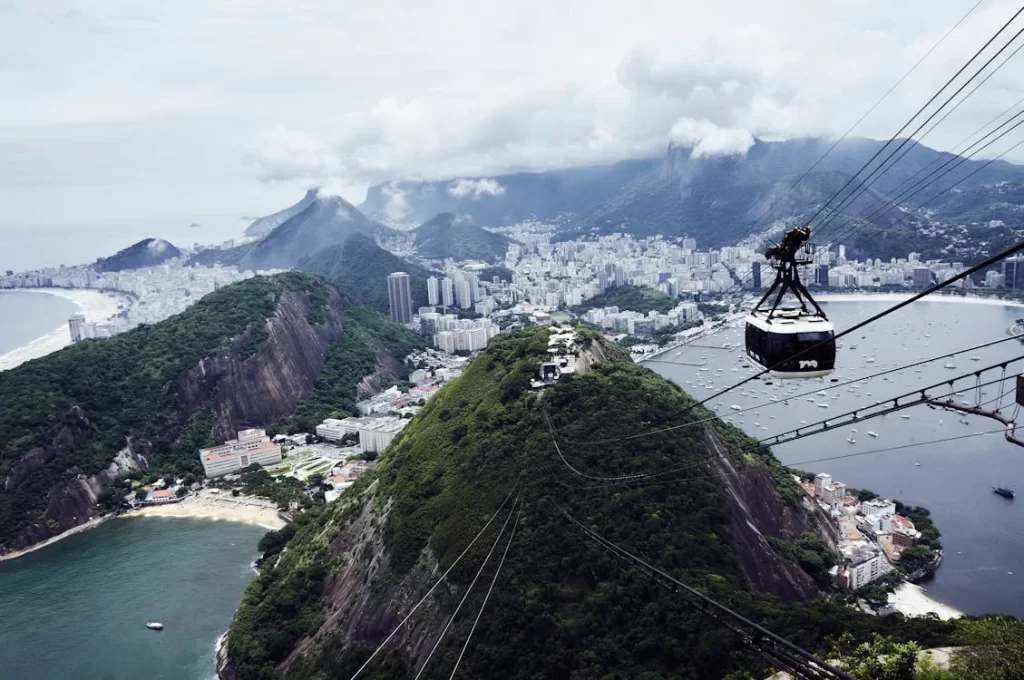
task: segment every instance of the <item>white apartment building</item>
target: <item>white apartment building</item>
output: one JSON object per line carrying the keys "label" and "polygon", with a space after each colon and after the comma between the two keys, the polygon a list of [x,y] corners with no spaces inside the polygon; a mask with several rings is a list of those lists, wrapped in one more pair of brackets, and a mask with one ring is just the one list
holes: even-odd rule
{"label": "white apartment building", "polygon": [[382,452],[394,439],[409,421],[408,419],[389,417],[350,417],[343,419],[328,419],[315,428],[318,435],[328,440],[337,441],[350,433],[358,433],[360,449],[363,452]]}
{"label": "white apartment building", "polygon": [[848,578],[848,587],[853,590],[857,589],[875,580],[889,571],[888,566],[881,553],[871,548],[865,547],[860,549],[852,556],[850,564],[847,568]]}
{"label": "white apartment building", "polygon": [[281,447],[273,443],[263,429],[246,429],[238,432],[238,439],[229,440],[220,445],[200,450],[200,456],[206,476],[215,477],[241,470],[255,463],[266,466],[280,462],[282,458]]}

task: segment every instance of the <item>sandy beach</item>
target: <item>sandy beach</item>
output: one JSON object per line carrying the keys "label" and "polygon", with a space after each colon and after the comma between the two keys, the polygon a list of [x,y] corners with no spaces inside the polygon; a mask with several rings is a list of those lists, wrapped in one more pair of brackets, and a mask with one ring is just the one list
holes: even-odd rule
{"label": "sandy beach", "polygon": [[922,587],[909,583],[903,583],[895,588],[895,592],[889,595],[889,602],[895,610],[909,617],[919,617],[931,612],[937,614],[941,620],[947,620],[962,617],[964,613],[952,607],[933,599],[927,595]]}
{"label": "sandy beach", "polygon": [[280,518],[276,505],[263,499],[241,496],[235,498],[226,493],[223,497],[205,491],[199,496],[191,496],[180,502],[146,507],[124,513],[122,517],[164,517],[191,518],[240,522],[275,530],[282,528],[286,522]]}
{"label": "sandy beach", "polygon": [[[127,304],[127,299],[96,290],[48,288],[31,288],[29,289],[15,289],[19,292],[56,295],[72,301],[88,322],[103,322],[118,313],[118,304]],[[0,356],[0,370],[10,369],[27,361],[44,356],[71,344],[70,332],[66,321],[65,322],[47,334],[35,339],[26,345]]]}

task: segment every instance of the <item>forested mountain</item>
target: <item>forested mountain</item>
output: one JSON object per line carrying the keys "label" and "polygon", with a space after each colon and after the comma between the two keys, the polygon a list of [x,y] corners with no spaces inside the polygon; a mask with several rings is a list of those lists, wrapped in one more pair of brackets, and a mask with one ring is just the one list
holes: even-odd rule
{"label": "forested mountain", "polygon": [[[876,629],[929,645],[945,641],[951,626],[934,621],[872,616],[818,599],[816,583],[831,559],[812,512],[801,504],[802,491],[768,451],[698,406],[687,414],[694,426],[623,442],[619,439],[695,404],[682,391],[583,329],[577,374],[540,394],[529,391],[530,379],[548,355],[548,329],[535,327],[495,338],[459,378],[430,400],[366,475],[337,502],[307,515],[286,545],[279,541],[245,596],[230,629],[220,676],[241,680],[351,677],[401,621],[408,619],[360,677],[395,680],[414,677],[425,662],[427,678],[449,675],[494,577],[495,586],[459,668],[464,677],[491,679],[636,677],[677,678],[766,677],[766,665],[736,635],[587,538],[565,518],[563,511],[692,585],[803,646],[820,651],[826,637],[848,631],[859,638]],[[674,469],[655,484],[593,480],[574,475],[560,457],[587,475],[618,477]],[[722,446],[749,451],[730,460],[711,453]],[[801,548],[776,551],[792,541]]]}
{"label": "forested mountain", "polygon": [[[691,147],[671,144],[661,168],[635,180],[626,191],[573,220],[563,237],[621,232],[642,236],[658,234],[695,237],[701,247],[715,248],[731,244],[749,234],[766,228],[775,219],[805,220],[836,193],[882,146],[882,141],[859,139],[844,140],[794,188],[797,179],[816,162],[833,143],[825,139],[801,139],[776,142],[758,141],[743,155],[693,157]],[[905,215],[896,207],[872,216],[889,199],[915,184],[907,180],[923,169],[939,167],[952,156],[911,141],[906,156],[872,183],[871,190],[844,207],[841,215],[871,217],[870,223],[885,230]],[[999,161],[980,171],[983,161],[966,161],[944,179],[942,186],[976,172],[961,186],[983,193],[1001,181],[1020,181],[1024,176],[1024,168]],[[915,207],[931,194],[910,197],[908,207]]]}
{"label": "forested mountain", "polygon": [[574,313],[582,314],[591,309],[615,306],[622,310],[631,310],[645,314],[651,311],[668,312],[676,306],[677,301],[659,290],[642,286],[625,285],[609,287],[605,292],[588,299],[584,303],[573,308]]}
{"label": "forested mountain", "polygon": [[379,227],[366,218],[357,208],[338,196],[318,196],[302,210],[283,222],[254,245],[241,260],[241,266],[252,269],[293,268],[302,259],[323,248],[342,244],[351,236],[357,234],[372,236]]}
{"label": "forested mountain", "polygon": [[415,248],[420,257],[428,259],[481,260],[492,263],[504,259],[510,239],[500,234],[490,232],[474,224],[471,218],[456,215],[452,213],[440,213],[413,231]]}
{"label": "forested mountain", "polygon": [[244,235],[248,237],[262,238],[286,221],[304,210],[317,199],[319,192],[318,188],[310,188],[302,199],[293,205],[272,214],[258,218],[251,223],[245,230]]}
{"label": "forested mountain", "polygon": [[550,221],[567,214],[588,210],[595,205],[620,193],[628,183],[660,166],[660,158],[626,160],[608,165],[588,166],[541,172],[527,172],[472,179],[461,178],[439,181],[397,181],[371,187],[360,209],[371,218],[390,225],[411,227],[423,223],[439,213],[449,212],[468,217],[481,226],[499,226],[515,224],[527,220]]}
{"label": "forested mountain", "polygon": [[124,249],[109,257],[97,260],[91,267],[95,270],[101,272],[115,272],[143,268],[157,265],[174,258],[181,257],[181,251],[168,241],[161,239],[147,238]]}
{"label": "forested mountain", "polygon": [[[201,299],[182,313],[154,325],[145,325],[108,339],[87,340],[0,374],[0,427],[5,433],[0,455],[0,554],[29,545],[89,520],[103,487],[125,471],[143,467],[163,473],[202,472],[196,448],[232,437],[238,429],[265,425],[298,413],[308,419],[344,410],[355,399],[357,383],[375,374],[384,379],[403,378],[400,357],[423,342],[407,330],[382,319],[376,313],[349,308],[340,293],[322,277],[293,272],[271,277],[257,277],[230,285]],[[322,374],[330,375],[329,384],[321,383]]]}
{"label": "forested mountain", "polygon": [[383,249],[368,236],[354,235],[345,240],[343,244],[328,247],[318,251],[298,262],[297,269],[323,275],[341,289],[352,304],[369,307],[387,315],[389,309],[387,275],[393,272],[404,271],[409,274],[414,310],[427,304],[427,278],[433,274],[430,270],[402,259]]}

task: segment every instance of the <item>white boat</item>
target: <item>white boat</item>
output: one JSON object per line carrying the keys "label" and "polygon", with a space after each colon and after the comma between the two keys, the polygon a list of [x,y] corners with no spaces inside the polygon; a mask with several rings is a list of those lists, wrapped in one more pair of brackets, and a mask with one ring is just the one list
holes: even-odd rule
{"label": "white boat", "polygon": [[829,408],[829,405],[826,403],[820,403],[816,406],[820,408],[825,408],[825,409]]}
{"label": "white boat", "polygon": [[868,431],[868,435],[872,437],[876,438],[879,436],[878,433],[877,433],[873,431]]}
{"label": "white boat", "polygon": [[944,368],[949,369],[955,369],[956,367],[955,365],[951,363],[946,363],[948,364],[945,364]]}
{"label": "white boat", "polygon": [[163,624],[159,622],[148,622],[145,626],[149,629],[158,631],[163,630]]}
{"label": "white boat", "polygon": [[975,361],[980,361],[981,359],[981,357],[976,355],[970,357],[970,360]]}
{"label": "white boat", "polygon": [[851,430],[850,431],[855,433],[858,432],[857,428],[851,428]]}
{"label": "white boat", "polygon": [[910,415],[907,415],[905,414],[900,416],[903,419],[910,419]]}
{"label": "white boat", "polygon": [[742,408],[740,405],[734,404],[729,406],[731,407],[730,408],[737,411],[742,410]]}
{"label": "white boat", "polygon": [[917,462],[915,463],[915,467],[920,467],[921,465],[921,463]]}
{"label": "white boat", "polygon": [[854,444],[857,442],[852,438],[848,438],[847,441],[852,444]]}

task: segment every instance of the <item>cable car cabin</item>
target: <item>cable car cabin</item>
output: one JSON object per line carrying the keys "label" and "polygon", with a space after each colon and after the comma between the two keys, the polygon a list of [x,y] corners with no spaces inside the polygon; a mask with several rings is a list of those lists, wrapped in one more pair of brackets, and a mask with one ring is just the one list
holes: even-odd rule
{"label": "cable car cabin", "polygon": [[829,376],[834,370],[836,353],[834,326],[823,316],[798,310],[777,310],[772,312],[757,310],[746,317],[746,351],[751,360],[763,369],[770,369],[770,375],[784,379],[805,379]]}

